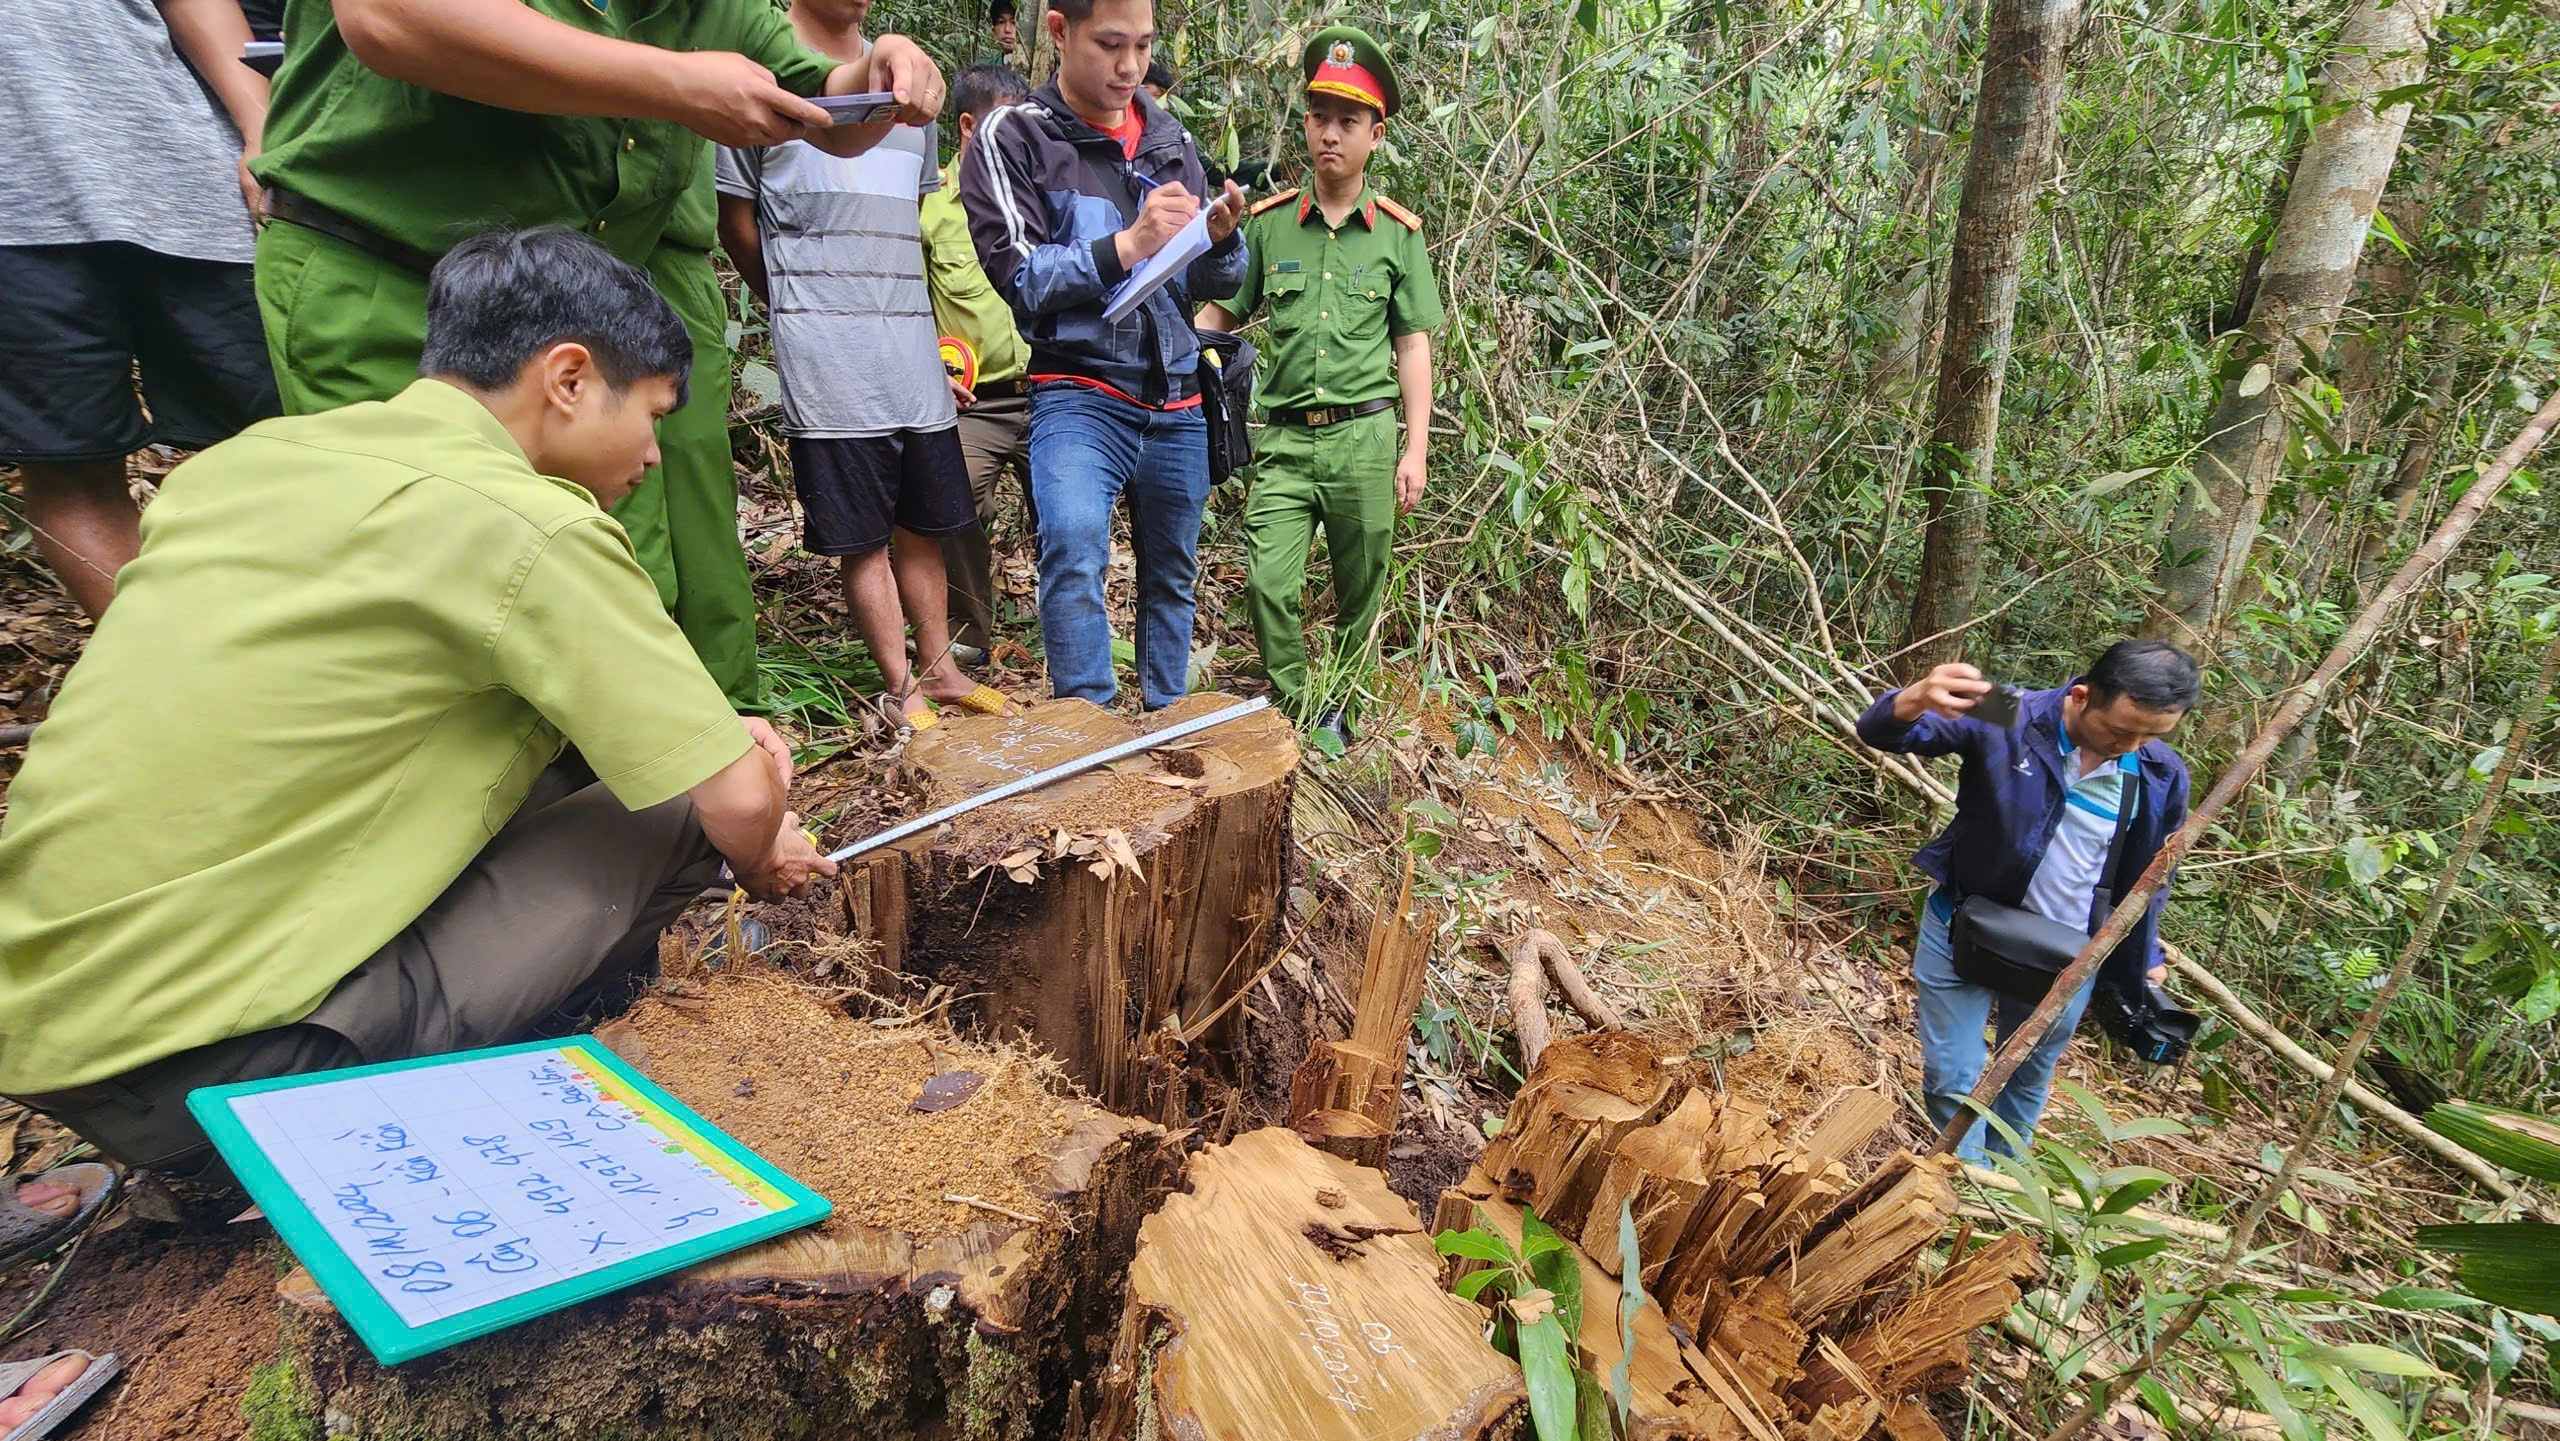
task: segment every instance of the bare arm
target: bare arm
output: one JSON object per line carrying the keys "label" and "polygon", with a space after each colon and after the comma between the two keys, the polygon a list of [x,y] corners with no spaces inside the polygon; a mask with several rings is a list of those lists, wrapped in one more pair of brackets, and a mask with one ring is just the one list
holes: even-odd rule
{"label": "bare arm", "polygon": [[1428,441],[1433,375],[1429,333],[1415,330],[1395,337],[1392,343],[1405,427],[1405,445],[1396,470],[1396,490],[1399,510],[1410,511],[1422,495],[1427,473]]}
{"label": "bare arm", "polygon": [[258,155],[269,101],[268,79],[243,63],[243,46],[252,38],[247,21],[236,0],[156,0],[174,44],[222,106],[243,140],[240,167],[244,198],[253,217],[262,213],[261,187],[247,172],[248,163]]}
{"label": "bare arm", "polygon": [[1201,306],[1194,319],[1195,328],[1202,331],[1229,332],[1239,328],[1239,319],[1216,302],[1208,302]]}
{"label": "bare arm", "polygon": [[820,856],[799,827],[799,818],[786,809],[786,791],[772,758],[760,743],[688,792],[706,836],[727,860],[740,886],[759,901],[804,893],[809,880],[815,875],[834,875],[839,867]]}
{"label": "bare arm", "polygon": [[722,245],[742,279],[760,302],[770,307],[767,275],[753,201],[745,197],[722,194],[719,198],[718,230]]}
{"label": "bare arm", "polygon": [[[336,0],[338,28],[355,58],[382,75],[460,98],[530,113],[669,120],[730,146],[769,145],[820,133],[828,117],[818,106],[781,88],[765,68],[745,56],[724,52],[672,52],[596,34],[542,15],[517,0]],[[839,67],[827,86],[831,94],[857,90],[870,71],[861,63]]]}

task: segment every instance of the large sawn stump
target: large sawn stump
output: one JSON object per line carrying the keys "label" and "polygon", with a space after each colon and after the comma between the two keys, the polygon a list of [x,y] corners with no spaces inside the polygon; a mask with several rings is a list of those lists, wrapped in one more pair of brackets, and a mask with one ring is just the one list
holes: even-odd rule
{"label": "large sawn stump", "polygon": [[[1240,994],[1279,947],[1288,862],[1290,793],[1299,753],[1293,730],[1278,713],[1264,710],[1163,749],[971,813],[931,834],[855,859],[838,884],[851,934],[877,941],[881,967],[945,984],[993,1038],[1027,1037],[1057,1057],[1069,1077],[1114,1110],[1180,1124],[1203,1112],[1200,1077],[1231,1085],[1242,1079]],[[909,743],[904,766],[921,813],[1117,743],[1236,703],[1234,696],[1194,695],[1138,723],[1080,700],[1046,701],[1013,718],[953,714]]]}
{"label": "large sawn stump", "polygon": [[1143,1223],[1111,1364],[1102,1381],[1089,1441],[1506,1441],[1529,1434],[1525,1386],[1519,1366],[1485,1344],[1479,1310],[1442,1289],[1440,1258],[1412,1207],[1388,1189],[1380,1173],[1315,1149],[1288,1128],[1271,1126],[1195,1156],[1185,1188]]}
{"label": "large sawn stump", "polygon": [[[677,1097],[836,1203],[829,1221],[649,1284],[388,1369],[375,1363],[303,1272],[283,1282],[287,1366],[295,1410],[326,1423],[326,1435],[382,1441],[743,1441],[953,1438],[957,1441],[1028,1441],[1061,1435],[1108,1352],[1120,1287],[1141,1218],[1175,1182],[1181,1149],[1161,1128],[1050,1095],[1033,1057],[965,1042],[940,1029],[872,1027],[787,981],[754,977],[713,982],[698,996],[654,994],[602,1037]],[[944,1111],[915,1111],[926,1081],[958,1072],[983,1077],[969,1098]]]}

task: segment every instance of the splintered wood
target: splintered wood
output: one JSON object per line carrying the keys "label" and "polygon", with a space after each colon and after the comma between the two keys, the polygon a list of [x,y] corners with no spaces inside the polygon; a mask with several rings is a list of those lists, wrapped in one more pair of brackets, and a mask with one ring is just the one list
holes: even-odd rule
{"label": "splintered wood", "polygon": [[[1632,1437],[1748,1441],[1913,1441],[1939,1433],[1919,1395],[1960,1382],[1970,1366],[1969,1337],[1999,1319],[2043,1270],[2033,1241],[2014,1233],[1955,1257],[1935,1278],[1914,1288],[1922,1251],[1944,1238],[1956,1205],[1951,1158],[1897,1154],[1860,1181],[1850,1169],[1892,1120],[1892,1104],[1873,1090],[1845,1089],[1814,1113],[1774,1123],[1765,1109],[1679,1086],[1646,1045],[1621,1033],[1600,1032],[1554,1043],[1540,1059],[1474,1173],[1440,1197],[1434,1230],[1487,1226],[1516,1241],[1527,1209],[1575,1243],[1585,1272],[1583,1358],[1604,1373],[1620,1356],[1616,1317],[1623,1278],[1640,1275],[1647,1301],[1638,1314]],[[1620,1218],[1632,1219],[1636,1254],[1622,1252]],[[1443,1278],[1452,1281],[1476,1263],[1454,1261]]]}
{"label": "splintered wood", "polygon": [[[1299,756],[1293,729],[1277,711],[1264,711],[1218,726],[1199,737],[985,807],[937,830],[851,860],[837,885],[850,935],[877,943],[878,968],[948,986],[962,1019],[1001,1039],[1026,1037],[1055,1056],[1069,1077],[1115,1111],[1182,1125],[1216,1106],[1211,1089],[1241,1081],[1242,994],[1278,950],[1286,882],[1291,787]],[[1233,697],[1194,694],[1138,723],[1082,700],[1050,700],[1013,717],[950,715],[908,743],[903,773],[921,811],[1233,704]]]}
{"label": "splintered wood", "polygon": [[1127,1303],[1090,1435],[1136,1441],[1262,1441],[1400,1441],[1424,1437],[1461,1441],[1513,1436],[1525,1416],[1525,1388],[1518,1366],[1484,1344],[1480,1310],[1441,1287],[1439,1258],[1411,1206],[1388,1190],[1380,1173],[1315,1150],[1289,1129],[1272,1126],[1202,1152],[1192,1160],[1188,1187],[1142,1225],[1128,1280]]}
{"label": "splintered wood", "polygon": [[1412,864],[1409,857],[1399,889],[1372,929],[1350,1038],[1339,1043],[1317,1039],[1292,1077],[1290,1120],[1292,1128],[1319,1149],[1380,1170],[1396,1123],[1402,1088],[1404,1038],[1429,973],[1429,933],[1420,927],[1412,912]]}

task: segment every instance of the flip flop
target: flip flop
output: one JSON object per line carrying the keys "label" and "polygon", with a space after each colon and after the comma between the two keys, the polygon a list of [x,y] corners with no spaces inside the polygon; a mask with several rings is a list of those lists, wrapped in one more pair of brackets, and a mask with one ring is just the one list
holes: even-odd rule
{"label": "flip flop", "polygon": [[[0,1271],[46,1254],[75,1238],[97,1217],[118,1190],[117,1171],[104,1164],[84,1162],[55,1167],[43,1173],[17,1173],[0,1178]],[[17,1198],[18,1186],[39,1179],[72,1186],[81,1196],[81,1204],[70,1217],[57,1217],[22,1204]]]}
{"label": "flip flop", "polygon": [[49,1434],[121,1373],[120,1361],[115,1352],[100,1356],[84,1351],[69,1350],[26,1361],[0,1364],[0,1404],[16,1396],[20,1389],[46,1368],[68,1357],[83,1358],[87,1363],[79,1375],[64,1386],[24,1421],[0,1434],[0,1441],[34,1441]]}
{"label": "flip flop", "polygon": [[901,698],[884,693],[871,699],[878,712],[893,728],[918,733],[931,729],[939,723],[939,716],[929,700],[927,710],[912,716],[907,715],[898,707]]}
{"label": "flip flop", "polygon": [[981,684],[963,696],[938,702],[941,706],[954,706],[980,714],[999,716],[1008,714],[1007,707],[1012,705],[1010,698],[989,686]]}

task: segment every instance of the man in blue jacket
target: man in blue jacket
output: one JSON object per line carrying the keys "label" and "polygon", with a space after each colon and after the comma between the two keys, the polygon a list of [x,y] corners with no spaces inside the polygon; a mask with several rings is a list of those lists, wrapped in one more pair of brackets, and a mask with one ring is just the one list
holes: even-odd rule
{"label": "man in blue jacket", "polygon": [[1116,323],[1103,317],[1114,291],[1203,212],[1204,170],[1186,129],[1142,90],[1156,32],[1151,0],[1050,0],[1045,21],[1060,58],[1056,78],[1024,102],[989,112],[961,165],[961,197],[984,272],[1012,307],[1031,349],[1030,480],[1037,526],[1040,625],[1053,694],[1108,704],[1117,693],[1104,595],[1113,508],[1126,496],[1137,572],[1137,671],[1146,708],[1167,706],[1185,694],[1195,611],[1196,545],[1209,488],[1196,339],[1189,317],[1199,303],[1235,295],[1249,261],[1237,232],[1243,193],[1230,181],[1206,207],[1207,250]]}
{"label": "man in blue jacket", "polygon": [[[2065,687],[2019,695],[2014,718],[2001,725],[1971,714],[1994,687],[1972,665],[1942,664],[1913,685],[1881,696],[1859,719],[1857,733],[1872,746],[1897,753],[1962,756],[1954,819],[1913,860],[1937,884],[1922,912],[1914,963],[1926,1103],[1932,1122],[1942,1128],[1962,1110],[1987,1061],[1984,1027],[1995,1018],[2001,1042],[2033,1011],[2035,1003],[1970,983],[1954,970],[1949,926],[1968,895],[2024,909],[2089,935],[2103,922],[2101,889],[2121,895],[2186,819],[2190,780],[2183,760],[2163,740],[2197,703],[2201,676],[2193,658],[2163,641],[2120,641]],[[2024,1141],[2045,1106],[2056,1064],[2092,994],[2084,986],[2006,1085],[1991,1110]],[[2093,981],[2130,997],[2166,973],[2157,928],[2168,892],[2165,884]],[[1985,1126],[1977,1122],[1958,1151],[1967,1161],[1986,1163]],[[2125,832],[2121,870],[2104,876],[2121,813]],[[2006,1139],[1994,1136],[1991,1148],[2007,1152]]]}

